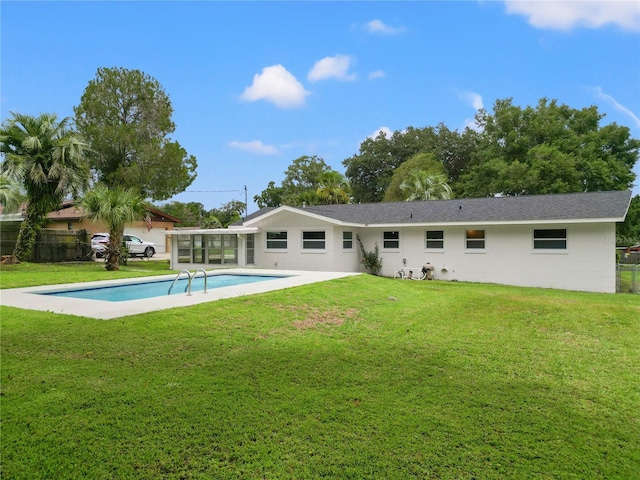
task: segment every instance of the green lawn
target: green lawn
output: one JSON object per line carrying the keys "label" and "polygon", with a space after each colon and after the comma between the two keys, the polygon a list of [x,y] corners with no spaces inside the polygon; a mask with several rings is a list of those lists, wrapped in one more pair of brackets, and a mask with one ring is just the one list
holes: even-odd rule
{"label": "green lawn", "polygon": [[[402,281],[363,275],[269,293],[104,321],[1,306],[1,446],[3,479],[319,479],[632,479],[640,477],[640,303],[637,295],[592,294],[465,283]],[[0,269],[1,287],[107,278],[115,274],[90,267],[23,265]],[[156,273],[168,273],[168,264],[139,261],[114,275],[135,275],[142,266]]]}
{"label": "green lawn", "polygon": [[126,266],[121,266],[119,271],[106,271],[104,262],[94,262],[51,264],[21,263],[10,265],[0,265],[0,289],[46,285],[116,279],[167,274],[173,272],[169,267],[169,260],[147,260],[129,259]]}

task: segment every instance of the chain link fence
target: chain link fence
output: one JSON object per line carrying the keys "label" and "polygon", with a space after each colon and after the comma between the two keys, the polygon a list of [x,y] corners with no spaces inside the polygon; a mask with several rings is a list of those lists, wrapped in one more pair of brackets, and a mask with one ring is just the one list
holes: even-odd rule
{"label": "chain link fence", "polygon": [[616,291],[619,293],[640,293],[640,265],[636,264],[617,264],[616,285]]}

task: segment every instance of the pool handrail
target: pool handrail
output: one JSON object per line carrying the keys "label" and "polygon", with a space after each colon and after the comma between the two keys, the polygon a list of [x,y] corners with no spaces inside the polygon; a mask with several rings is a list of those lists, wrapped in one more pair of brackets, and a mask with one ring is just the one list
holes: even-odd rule
{"label": "pool handrail", "polygon": [[206,294],[207,292],[207,276],[208,278],[206,271],[202,268],[198,268],[193,274],[192,279],[195,278],[195,277],[198,272],[202,272],[204,276],[204,289],[203,293]]}
{"label": "pool handrail", "polygon": [[182,269],[176,276],[168,290],[167,295],[170,295],[172,289],[176,282],[179,278],[182,273],[186,273],[188,277],[188,296],[192,295],[191,294],[191,284],[192,276],[190,272],[186,269]]}

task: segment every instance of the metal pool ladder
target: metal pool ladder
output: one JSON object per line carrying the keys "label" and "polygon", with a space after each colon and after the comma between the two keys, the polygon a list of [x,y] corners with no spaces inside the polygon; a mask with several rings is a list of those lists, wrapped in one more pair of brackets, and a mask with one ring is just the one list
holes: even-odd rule
{"label": "metal pool ladder", "polygon": [[187,269],[183,269],[177,274],[168,290],[167,296],[170,294],[173,287],[181,275],[182,273],[186,273],[188,277],[187,294],[189,296],[191,296],[191,287],[193,278],[197,275],[198,272],[202,272],[204,276],[204,289],[203,293],[207,294],[207,276],[206,272],[202,267],[191,273]]}

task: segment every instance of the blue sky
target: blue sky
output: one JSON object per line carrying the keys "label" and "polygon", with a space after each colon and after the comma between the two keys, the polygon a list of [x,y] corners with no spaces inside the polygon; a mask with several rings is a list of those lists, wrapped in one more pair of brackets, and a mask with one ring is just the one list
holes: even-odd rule
{"label": "blue sky", "polygon": [[[478,107],[491,111],[495,100],[512,97],[515,104],[526,108],[545,96],[578,109],[595,105],[605,115],[602,126],[613,122],[629,127],[634,138],[640,138],[640,4],[636,1],[545,1],[297,2],[124,2],[27,2],[3,0],[0,4],[1,26],[1,116],[4,121],[11,111],[28,114],[55,113],[60,117],[71,116],[87,85],[100,67],[120,67],[140,70],[158,80],[172,101],[176,130],[171,137],[198,159],[197,178],[186,192],[171,199],[183,202],[199,201],[209,210],[232,200],[244,201],[246,185],[250,212],[257,210],[252,198],[273,180],[279,185],[293,160],[304,155],[316,155],[343,174],[342,160],[358,153],[361,141],[383,129],[388,132],[443,124],[460,131],[471,122]],[[640,161],[635,168],[640,185]]]}

